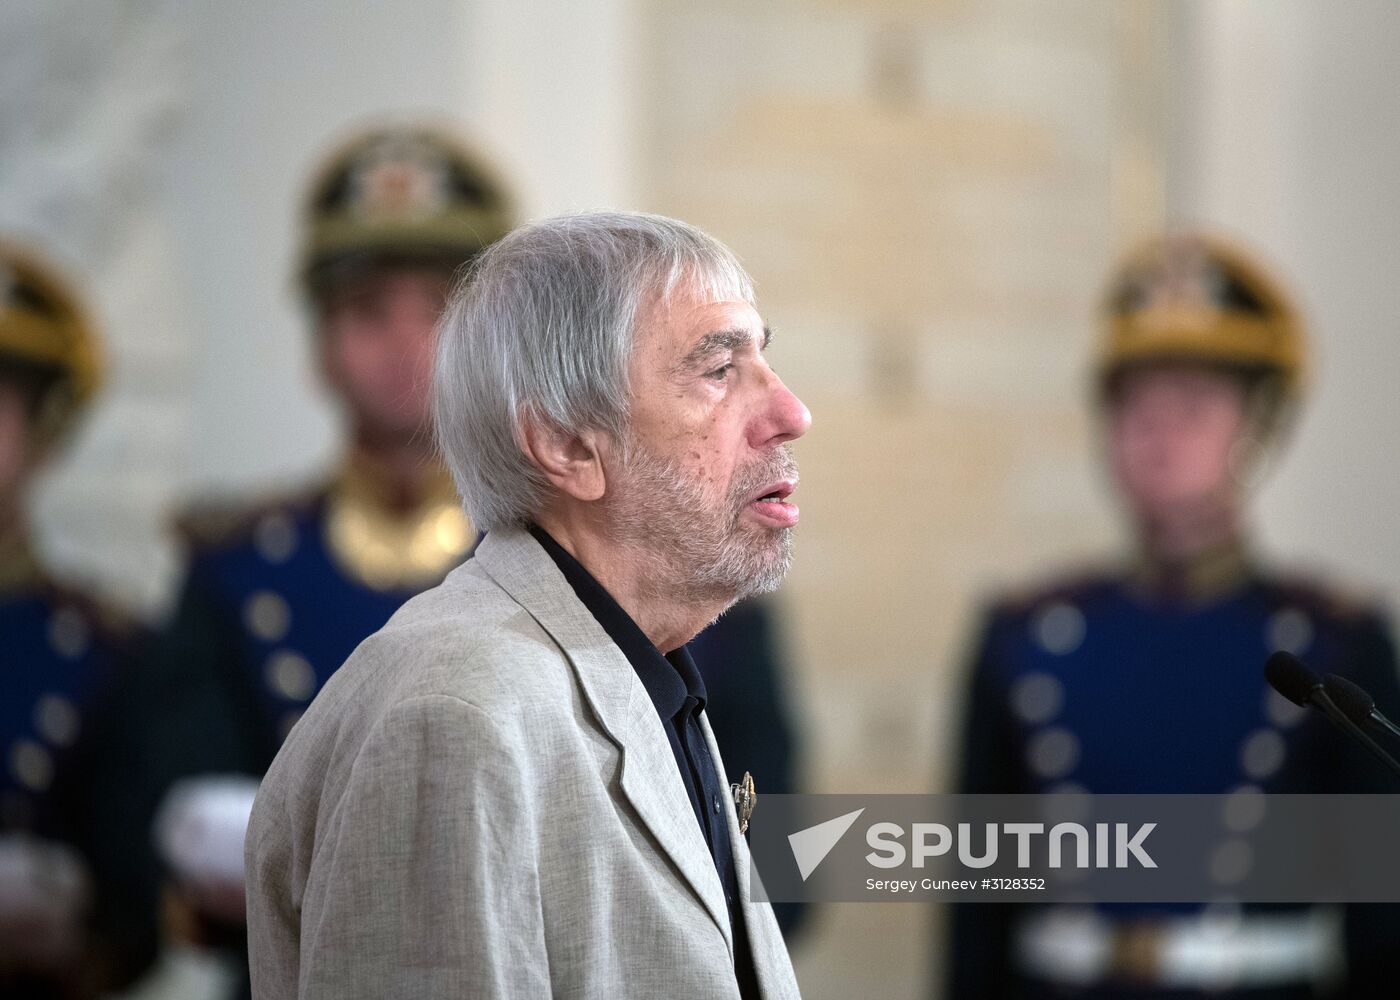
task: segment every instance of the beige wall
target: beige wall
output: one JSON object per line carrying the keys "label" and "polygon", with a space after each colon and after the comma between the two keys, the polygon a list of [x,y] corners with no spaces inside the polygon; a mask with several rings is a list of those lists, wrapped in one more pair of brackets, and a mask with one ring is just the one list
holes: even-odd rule
{"label": "beige wall", "polygon": [[1395,607],[1400,595],[1400,403],[1395,381],[1400,375],[1400,280],[1400,90],[1394,83],[1394,53],[1400,49],[1400,6],[1384,0],[1331,4],[1309,0],[1194,0],[1177,5],[1181,36],[1180,56],[1170,89],[1180,132],[1172,147],[1170,214],[1175,218],[1200,221],[1239,234],[1264,250],[1295,288],[1309,324],[1315,364],[1298,432],[1261,491],[1259,534],[1276,557],[1345,580],[1345,586]]}
{"label": "beige wall", "polygon": [[[1166,26],[1149,5],[998,3],[690,3],[656,0],[648,11],[645,203],[708,228],[737,248],[758,280],[760,304],[776,332],[774,364],[814,412],[814,430],[800,446],[803,518],[796,569],[783,591],[809,740],[808,787],[825,791],[907,791],[932,788],[947,762],[960,653],[977,600],[991,587],[1110,544],[1111,524],[1095,485],[1081,378],[1091,343],[1094,299],[1110,260],[1123,243],[1160,219],[1160,63]],[[826,907],[797,954],[800,978],[811,997],[922,996],[924,967],[931,961],[927,911],[919,906]]]}

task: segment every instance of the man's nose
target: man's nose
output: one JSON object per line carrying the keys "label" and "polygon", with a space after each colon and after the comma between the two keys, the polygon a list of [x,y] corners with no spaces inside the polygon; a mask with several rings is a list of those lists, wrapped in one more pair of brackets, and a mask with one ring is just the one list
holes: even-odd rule
{"label": "man's nose", "polygon": [[765,388],[765,409],[755,428],[757,440],[753,442],[756,447],[770,446],[797,439],[806,433],[811,425],[811,415],[809,410],[795,394],[791,392],[778,376],[770,370]]}

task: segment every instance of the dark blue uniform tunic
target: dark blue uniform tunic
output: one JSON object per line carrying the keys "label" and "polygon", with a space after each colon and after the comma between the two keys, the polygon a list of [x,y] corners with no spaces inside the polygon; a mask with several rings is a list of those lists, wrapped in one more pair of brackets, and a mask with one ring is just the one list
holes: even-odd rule
{"label": "dark blue uniform tunic", "polygon": [[[81,968],[67,969],[87,981],[115,987],[129,982],[148,963],[154,951],[154,923],[140,918],[144,907],[143,887],[127,863],[138,843],[136,832],[127,821],[130,768],[119,738],[123,721],[114,710],[112,693],[125,668],[125,647],[132,637],[129,628],[87,596],[54,584],[36,571],[33,577],[0,593],[0,795],[0,834],[21,834],[68,845],[83,860],[94,891],[88,924],[90,937]],[[28,981],[19,986],[0,973],[0,995],[57,996],[70,987]]]}
{"label": "dark blue uniform tunic", "polygon": [[[1291,793],[1400,790],[1376,762],[1321,720],[1275,694],[1263,679],[1262,666],[1273,650],[1289,650],[1318,673],[1331,672],[1350,678],[1374,694],[1379,704],[1400,711],[1400,687],[1388,631],[1378,614],[1305,583],[1255,574],[1206,600],[1185,600],[1121,577],[1091,576],[996,605],[984,622],[973,661],[959,790],[970,793],[1030,793],[1077,790],[1099,793],[1225,793],[1244,788]],[[1154,989],[1149,982],[1107,981],[1072,989],[1016,964],[1015,934],[1029,908],[1011,904],[965,904],[954,907],[950,976],[951,997],[1128,996],[1192,996]],[[1384,908],[1349,907],[1345,940],[1352,995],[1367,997],[1394,963],[1393,914]],[[1120,924],[1200,909],[1190,906],[1100,906],[1100,914]],[[1212,993],[1216,996],[1297,997],[1314,995],[1308,983],[1280,983],[1263,990]]]}

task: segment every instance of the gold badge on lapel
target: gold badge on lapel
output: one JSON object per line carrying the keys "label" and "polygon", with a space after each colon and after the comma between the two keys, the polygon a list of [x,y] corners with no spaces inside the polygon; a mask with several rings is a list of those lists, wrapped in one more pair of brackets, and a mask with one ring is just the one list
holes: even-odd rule
{"label": "gold badge on lapel", "polygon": [[737,815],[739,828],[741,835],[747,832],[749,821],[756,804],[757,798],[754,781],[751,774],[746,771],[741,782],[730,784]]}

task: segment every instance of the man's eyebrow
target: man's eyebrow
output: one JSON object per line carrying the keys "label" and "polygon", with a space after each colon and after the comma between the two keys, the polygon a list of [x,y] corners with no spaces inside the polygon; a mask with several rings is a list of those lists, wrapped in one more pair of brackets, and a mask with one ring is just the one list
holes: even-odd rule
{"label": "man's eyebrow", "polygon": [[[749,330],[735,328],[710,332],[703,336],[675,367],[677,371],[693,370],[703,365],[707,359],[720,352],[738,350],[752,342],[752,334]],[[772,330],[765,325],[760,350],[766,349],[772,339]]]}

